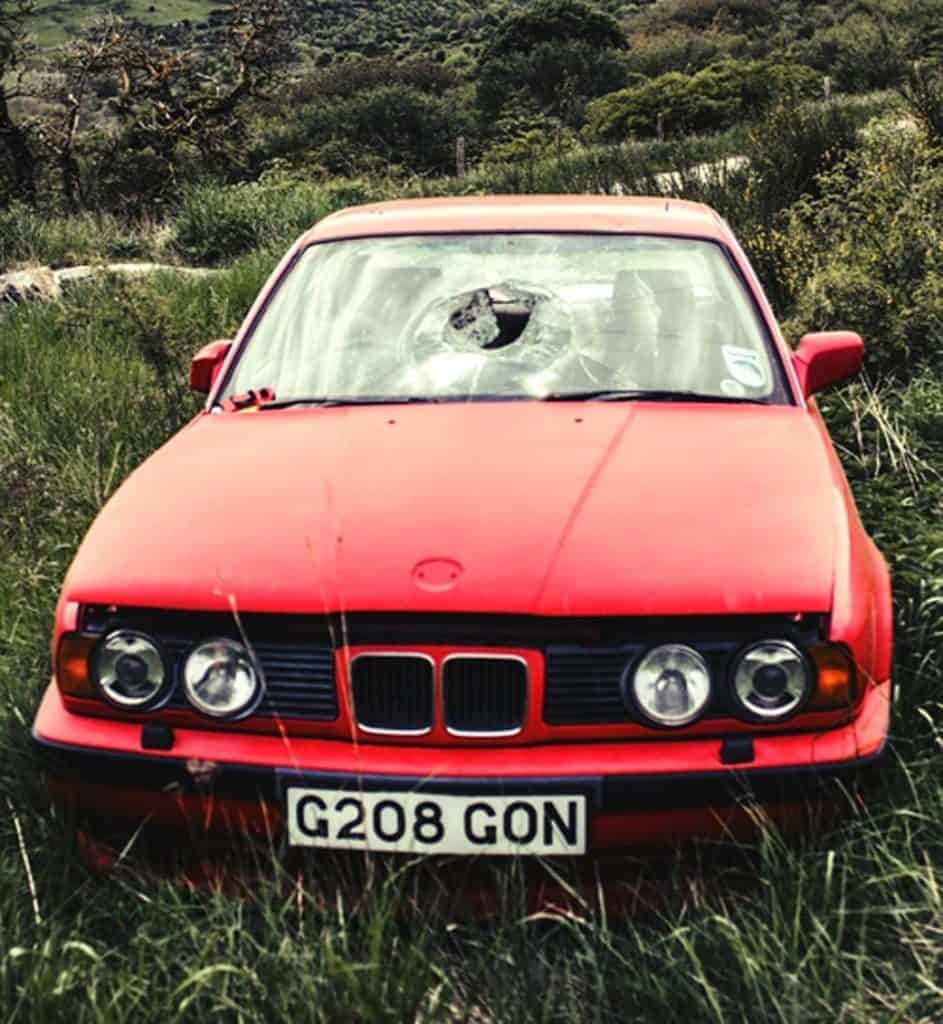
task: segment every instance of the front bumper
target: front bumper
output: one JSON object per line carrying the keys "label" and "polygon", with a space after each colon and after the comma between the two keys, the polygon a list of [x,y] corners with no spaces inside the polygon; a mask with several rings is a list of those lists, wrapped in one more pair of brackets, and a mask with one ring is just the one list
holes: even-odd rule
{"label": "front bumper", "polygon": [[861,768],[881,756],[889,724],[890,682],[870,688],[853,723],[824,732],[755,736],[750,763],[724,765],[721,739],[661,739],[642,742],[559,743],[519,748],[409,748],[331,740],[176,729],[171,751],[143,751],[141,725],[75,715],[65,709],[54,684],[47,691],[34,724],[34,745],[47,770],[53,797],[85,814],[199,832],[233,831],[270,835],[281,833],[285,789],[288,784],[359,791],[401,791],[474,795],[535,795],[566,792],[586,794],[590,805],[590,848],[673,842],[697,836],[739,835],[752,830],[764,816],[787,828],[801,823],[809,805],[833,804]]}

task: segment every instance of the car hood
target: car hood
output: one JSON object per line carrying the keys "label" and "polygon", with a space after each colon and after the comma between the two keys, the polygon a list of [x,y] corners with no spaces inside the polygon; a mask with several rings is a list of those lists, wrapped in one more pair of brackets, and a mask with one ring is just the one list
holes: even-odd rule
{"label": "car hood", "polygon": [[480,403],[306,408],[200,416],[135,471],[105,506],[80,548],[66,581],[66,599],[142,606],[291,612],[358,611],[483,612],[550,615],[648,615],[826,611],[830,608],[835,551],[840,543],[833,462],[812,417],[801,408],[667,403]]}

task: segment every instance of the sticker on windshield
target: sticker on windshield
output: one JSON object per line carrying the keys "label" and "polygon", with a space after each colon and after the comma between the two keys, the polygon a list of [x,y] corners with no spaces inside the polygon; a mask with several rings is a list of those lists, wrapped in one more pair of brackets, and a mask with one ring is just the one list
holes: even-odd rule
{"label": "sticker on windshield", "polygon": [[728,372],[735,381],[748,388],[763,388],[766,384],[766,373],[760,355],[751,349],[734,346],[726,345],[721,348]]}
{"label": "sticker on windshield", "polygon": [[744,397],[746,394],[746,389],[740,382],[730,378],[726,378],[720,382],[720,387],[723,394],[730,397]]}

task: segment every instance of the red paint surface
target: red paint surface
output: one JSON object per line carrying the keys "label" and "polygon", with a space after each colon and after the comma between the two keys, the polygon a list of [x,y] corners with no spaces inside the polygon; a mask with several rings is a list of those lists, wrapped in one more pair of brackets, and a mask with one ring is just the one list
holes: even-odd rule
{"label": "red paint surface", "polygon": [[[825,612],[831,604],[835,552],[849,541],[834,513],[838,478],[811,416],[795,407],[510,402],[420,406],[398,410],[393,425],[384,407],[296,409],[202,417],[170,441],[125,481],[88,532],[64,584],[70,600],[192,609],[301,612],[348,611],[496,612],[547,615],[645,615]],[[450,588],[417,587],[413,568],[427,558],[456,560],[465,570]]]}

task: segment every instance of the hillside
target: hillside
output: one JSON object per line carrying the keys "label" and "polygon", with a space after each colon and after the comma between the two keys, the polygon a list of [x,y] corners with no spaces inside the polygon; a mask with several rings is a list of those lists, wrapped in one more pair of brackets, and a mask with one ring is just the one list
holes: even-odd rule
{"label": "hillside", "polygon": [[[379,3],[373,0],[300,0],[291,8],[302,33],[317,47],[342,52],[357,51],[368,55],[381,52],[421,51],[430,46],[460,46],[478,43],[507,11],[526,6],[510,0],[495,0],[482,4],[467,0],[407,0]],[[222,9],[218,0],[37,0],[31,28],[41,46],[59,46],[96,19],[108,15],[118,15],[156,27],[187,21],[195,25],[206,24],[212,12]],[[627,16],[645,7],[645,3],[626,3],[611,0],[598,5],[618,16]]]}

